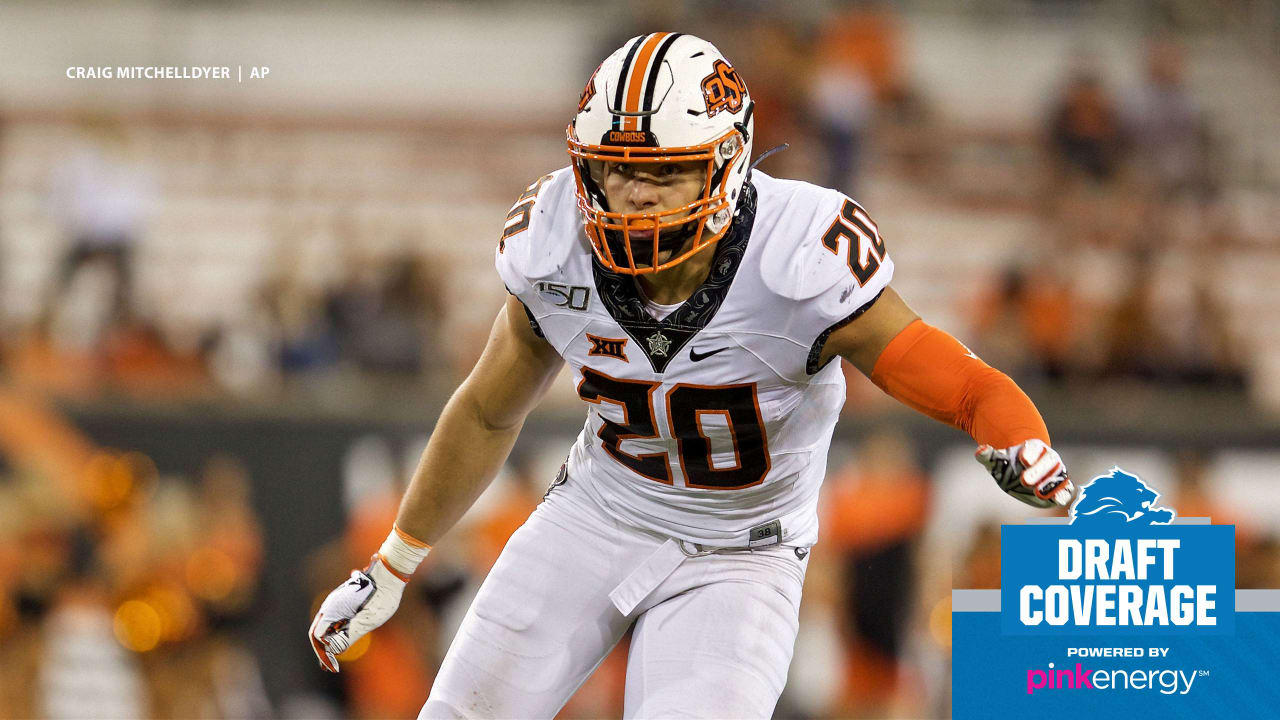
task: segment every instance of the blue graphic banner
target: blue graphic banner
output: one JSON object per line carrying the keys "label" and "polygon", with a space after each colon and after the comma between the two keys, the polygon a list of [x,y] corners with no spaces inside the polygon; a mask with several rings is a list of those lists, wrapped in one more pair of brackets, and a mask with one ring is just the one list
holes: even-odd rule
{"label": "blue graphic banner", "polygon": [[1205,524],[1205,519],[1177,520],[1175,510],[1158,505],[1160,493],[1132,474],[1117,468],[1083,486],[1065,523],[1002,526],[1001,538],[1001,588],[997,591],[955,591],[953,595],[952,660],[953,716],[957,718],[1032,717],[1042,720],[1053,718],[1280,718],[1280,684],[1274,680],[1280,670],[1280,590],[1246,591],[1237,609],[1234,526]]}
{"label": "blue graphic banner", "polygon": [[1100,635],[1183,635],[1228,634],[1235,632],[1234,592],[1235,586],[1234,525],[1156,525],[1104,534],[1075,525],[1002,526],[1001,607],[1002,631],[1011,634],[1076,636],[1083,632]]}

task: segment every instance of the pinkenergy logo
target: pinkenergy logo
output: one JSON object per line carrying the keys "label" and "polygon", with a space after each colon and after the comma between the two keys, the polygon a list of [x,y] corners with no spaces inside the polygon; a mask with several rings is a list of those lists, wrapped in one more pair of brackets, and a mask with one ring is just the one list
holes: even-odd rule
{"label": "pinkenergy logo", "polygon": [[1197,678],[1210,676],[1210,671],[1205,669],[1190,669],[1186,670],[1149,668],[1105,670],[1101,669],[1093,670],[1085,669],[1080,661],[1076,663],[1074,669],[1055,667],[1055,663],[1049,662],[1047,669],[1027,669],[1026,674],[1026,693],[1033,696],[1037,691],[1052,690],[1088,690],[1103,691],[1136,690],[1158,691],[1162,695],[1186,695],[1190,693]]}

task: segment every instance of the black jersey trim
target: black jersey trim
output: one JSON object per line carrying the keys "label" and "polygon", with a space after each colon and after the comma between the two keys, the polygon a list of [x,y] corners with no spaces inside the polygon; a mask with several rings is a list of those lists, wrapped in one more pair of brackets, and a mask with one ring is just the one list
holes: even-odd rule
{"label": "black jersey trim", "polygon": [[517,297],[528,319],[528,321],[533,332],[540,338],[545,339],[545,335],[537,320],[524,302]]}
{"label": "black jersey trim", "polygon": [[861,306],[848,316],[830,326],[820,334],[811,347],[806,364],[806,370],[809,375],[815,374],[825,367],[835,356],[828,358],[828,362],[819,364],[822,352],[826,342],[832,334],[855,320],[866,312],[882,295],[884,291],[883,289],[870,300]]}
{"label": "black jersey trim", "polygon": [[669,363],[696,334],[708,325],[722,304],[745,254],[756,215],[757,195],[753,185],[745,183],[737,212],[728,231],[717,243],[708,278],[690,297],[665,319],[660,321],[650,315],[637,291],[634,277],[608,271],[593,255],[593,275],[600,299],[611,316],[636,343],[649,361],[655,373],[662,374]]}

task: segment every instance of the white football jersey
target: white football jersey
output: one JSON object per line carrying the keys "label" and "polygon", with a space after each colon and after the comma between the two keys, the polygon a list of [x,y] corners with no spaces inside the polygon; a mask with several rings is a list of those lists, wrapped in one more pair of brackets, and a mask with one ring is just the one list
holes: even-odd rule
{"label": "white football jersey", "polygon": [[565,359],[574,373],[578,395],[587,403],[588,420],[567,458],[569,482],[582,483],[623,520],[667,536],[711,546],[745,546],[779,542],[808,546],[817,540],[817,500],[833,429],[846,393],[839,363],[817,364],[823,344],[830,333],[870,306],[892,279],[893,266],[874,223],[859,206],[837,191],[754,172],[730,232],[717,243],[709,277],[689,299],[660,321],[651,314],[634,278],[609,272],[597,263],[584,233],[571,172],[567,167],[535,181],[512,208],[495,258],[506,288],[523,303],[536,329]]}

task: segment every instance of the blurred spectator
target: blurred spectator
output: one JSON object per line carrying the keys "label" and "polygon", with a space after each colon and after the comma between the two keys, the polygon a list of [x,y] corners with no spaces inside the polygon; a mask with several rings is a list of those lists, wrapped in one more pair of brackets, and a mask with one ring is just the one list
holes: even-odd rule
{"label": "blurred spectator", "polygon": [[[6,303],[0,302],[0,360],[4,357],[11,330],[10,324],[12,320]],[[7,286],[7,260],[4,240],[6,227],[0,223],[0,298],[5,297]],[[4,110],[4,106],[0,103],[0,178],[4,177],[6,166],[6,149],[7,120]]]}
{"label": "blurred spectator", "polygon": [[1179,380],[1186,383],[1224,385],[1243,388],[1246,380],[1242,353],[1230,331],[1230,318],[1221,296],[1221,289],[1205,273],[1197,273],[1191,281],[1191,299],[1189,311],[1176,316],[1172,323],[1171,344],[1175,353],[1169,364]]}
{"label": "blurred spectator", "polygon": [[827,173],[823,182],[826,186],[841,189],[848,194],[856,193],[857,180],[862,166],[862,156],[867,133],[873,118],[876,102],[871,86],[864,75],[854,69],[832,64],[819,64],[811,81],[809,103],[812,113],[812,120],[817,126],[827,163]]}
{"label": "blurred spectator", "polygon": [[1127,275],[1129,284],[1109,313],[1105,326],[1103,344],[1106,348],[1102,374],[1113,377],[1124,377],[1143,380],[1155,380],[1162,375],[1162,364],[1169,350],[1156,317],[1154,294],[1155,280],[1150,251],[1139,250],[1132,269]]}
{"label": "blurred spectator", "polygon": [[[132,315],[115,319],[102,318],[102,325],[90,318],[87,324],[70,318],[76,305],[88,311],[94,303],[82,304],[77,280],[65,295],[59,326],[51,326],[52,317],[42,316],[32,326],[17,336],[5,358],[9,371],[20,386],[57,395],[84,399],[108,389],[136,397],[193,398],[206,390],[208,377],[204,348],[199,347],[186,351],[175,350],[152,321]],[[80,278],[90,277],[91,273],[87,268]]]}
{"label": "blurred spectator", "polygon": [[[133,640],[134,606],[122,606],[124,621],[111,613],[105,580],[92,567],[91,547],[78,543],[77,552],[52,602],[51,610],[40,626],[41,645],[36,697],[40,715],[51,719],[112,718],[139,718],[150,716],[149,692],[138,656],[131,653],[117,641],[117,635]],[[141,618],[147,613],[147,607],[139,603],[136,610]],[[146,624],[149,618],[138,621]]]}
{"label": "blurred spectator", "polygon": [[20,717],[267,717],[271,714],[254,657],[242,648],[227,619],[247,616],[255,597],[262,546],[257,521],[247,504],[248,479],[233,460],[214,460],[203,476],[204,492],[199,503],[187,482],[160,477],[152,460],[138,453],[118,453],[95,448],[55,414],[11,398],[2,398],[2,417],[19,416],[16,423],[0,423],[0,453],[13,467],[12,476],[0,474],[0,627],[7,639],[0,648],[4,708]]}
{"label": "blurred spectator", "polygon": [[222,624],[243,620],[253,605],[264,558],[263,534],[251,505],[251,485],[247,471],[238,459],[227,455],[217,455],[206,462],[199,479],[199,492],[196,508],[197,516],[198,548],[187,562],[186,577],[194,592],[205,604],[214,620]]}
{"label": "blurred spectator", "polygon": [[834,569],[842,581],[840,585],[844,602],[844,627],[849,659],[845,675],[845,695],[837,716],[881,716],[897,695],[906,638],[907,623],[913,615],[916,586],[915,548],[928,512],[928,479],[914,461],[908,439],[900,432],[881,432],[864,439],[855,461],[828,477],[824,487],[825,499],[821,522],[823,537],[820,550],[840,556]]}
{"label": "blurred spectator", "polygon": [[426,258],[402,255],[390,258],[374,272],[350,272],[342,286],[329,293],[326,299],[327,316],[341,357],[365,371],[403,375],[417,375],[429,370],[438,370],[443,360],[439,351],[438,332],[445,319],[445,309],[437,291],[438,283]]}
{"label": "blurred spectator", "polygon": [[981,523],[975,530],[961,567],[956,570],[952,587],[967,589],[1000,589],[1001,579],[1000,522],[989,520]]}
{"label": "blurred spectator", "polygon": [[49,314],[56,313],[58,301],[81,268],[96,263],[108,268],[114,276],[111,302],[105,304],[113,318],[127,317],[132,307],[134,278],[133,263],[134,246],[141,234],[143,224],[153,202],[151,182],[132,155],[128,134],[116,119],[103,116],[90,116],[80,122],[81,137],[69,154],[55,170],[51,182],[50,204],[54,214],[70,238],[70,248],[60,263],[45,310]]}
{"label": "blurred spectator", "polygon": [[118,119],[90,114],[78,122],[78,138],[53,171],[49,183],[48,206],[70,241],[67,250],[59,261],[35,325],[8,356],[24,382],[58,392],[83,395],[110,385],[130,392],[181,394],[204,382],[203,359],[196,354],[175,353],[155,325],[138,313],[134,290],[134,250],[154,201],[151,178],[134,153],[129,134]]}
{"label": "blurred spectator", "polygon": [[276,346],[277,336],[276,316],[266,301],[265,291],[259,294],[258,301],[242,316],[220,326],[206,337],[203,348],[210,377],[219,387],[237,395],[246,397],[261,393],[279,384],[281,369]]}
{"label": "blurred spectator", "polygon": [[941,167],[945,141],[939,134],[939,119],[933,105],[920,87],[904,84],[899,90],[894,104],[885,108],[883,120],[874,128],[877,154],[898,162],[896,166],[889,166],[915,187],[926,188],[938,185],[945,177]]}
{"label": "blurred spectator", "polygon": [[337,342],[330,321],[325,315],[320,296],[305,287],[292,276],[274,278],[260,293],[259,299],[271,324],[278,365],[285,372],[306,372],[329,369],[336,366],[338,358]]}
{"label": "blurred spectator", "polygon": [[890,4],[877,0],[846,0],[838,4],[838,9],[823,19],[817,52],[822,63],[844,69],[863,76],[877,101],[887,102],[896,99],[901,88],[901,34],[897,13]]}
{"label": "blurred spectator", "polygon": [[1096,71],[1091,69],[1078,69],[1071,76],[1063,94],[1056,102],[1050,116],[1049,129],[1050,149],[1060,176],[1081,176],[1095,182],[1105,183],[1114,179],[1120,167],[1123,147],[1123,130],[1119,113],[1113,100]]}
{"label": "blurred spectator", "polygon": [[172,347],[154,324],[141,318],[131,318],[129,322],[113,327],[105,340],[103,350],[105,369],[113,386],[134,395],[155,395],[172,397],[188,395],[201,388],[207,379],[205,360],[199,348],[186,352],[179,352]]}
{"label": "blurred spectator", "polygon": [[1076,300],[1069,284],[1059,276],[1059,267],[1046,263],[1034,263],[1036,273],[1033,279],[1021,265],[1008,265],[986,296],[979,298],[974,328],[978,352],[993,366],[1002,368],[1017,378],[1034,376],[1057,380],[1066,376],[1071,368],[1070,352],[1075,341]]}
{"label": "blurred spectator", "polygon": [[1247,540],[1252,533],[1247,526],[1242,527],[1239,521],[1213,494],[1213,482],[1209,474],[1211,456],[1201,448],[1188,447],[1178,450],[1173,456],[1177,492],[1171,503],[1180,517],[1201,517],[1211,519],[1214,524],[1233,524],[1237,526],[1237,541]]}
{"label": "blurred spectator", "polygon": [[829,170],[822,184],[851,193],[856,193],[868,131],[878,104],[896,104],[900,88],[900,40],[896,17],[888,5],[878,2],[846,2],[841,9],[824,19],[817,43],[816,66],[810,86],[809,104],[823,144]]}
{"label": "blurred spectator", "polygon": [[1163,38],[1151,42],[1146,53],[1145,82],[1130,97],[1123,113],[1128,134],[1132,140],[1137,168],[1143,181],[1161,198],[1168,199],[1183,193],[1206,200],[1216,192],[1211,172],[1210,143],[1206,121],[1194,104],[1185,82],[1186,60],[1183,48],[1175,40]]}
{"label": "blurred spectator", "polygon": [[1127,276],[1129,285],[1108,314],[1104,334],[1105,359],[1102,371],[1107,376],[1177,384],[1208,384],[1243,387],[1245,376],[1240,364],[1240,353],[1230,333],[1228,319],[1210,279],[1202,275],[1193,278],[1188,308],[1178,313],[1165,312],[1156,301],[1157,274],[1152,249],[1138,249],[1135,254],[1134,264]]}
{"label": "blurred spectator", "polygon": [[1267,534],[1243,546],[1238,547],[1236,587],[1244,589],[1274,589],[1280,587],[1280,539],[1274,534]]}

